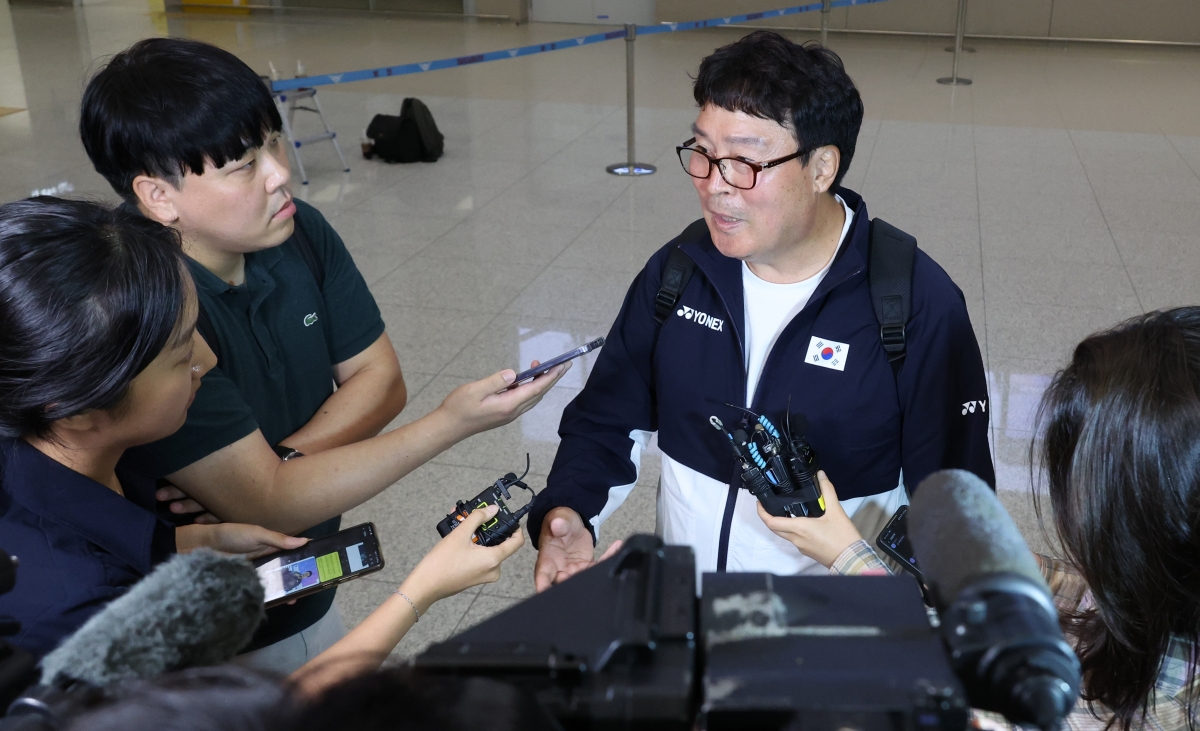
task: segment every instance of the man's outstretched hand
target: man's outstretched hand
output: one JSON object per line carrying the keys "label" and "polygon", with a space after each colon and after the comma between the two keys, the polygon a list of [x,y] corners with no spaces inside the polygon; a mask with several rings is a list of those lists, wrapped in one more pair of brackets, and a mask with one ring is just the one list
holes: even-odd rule
{"label": "man's outstretched hand", "polygon": [[539,551],[535,567],[535,588],[539,593],[585,569],[615,554],[624,542],[619,540],[614,542],[599,559],[595,559],[595,551],[592,536],[579,514],[570,508],[560,507],[551,510],[543,521],[538,547]]}

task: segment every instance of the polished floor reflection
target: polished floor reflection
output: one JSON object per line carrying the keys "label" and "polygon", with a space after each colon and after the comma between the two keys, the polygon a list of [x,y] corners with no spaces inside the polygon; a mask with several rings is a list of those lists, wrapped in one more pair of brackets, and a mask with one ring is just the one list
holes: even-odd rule
{"label": "polished floor reflection", "polygon": [[[729,29],[641,38],[638,42],[638,158],[659,165],[659,174],[632,181],[605,174],[604,167],[625,157],[624,48],[615,42],[515,60],[320,90],[320,99],[350,158],[352,172],[344,174],[328,146],[304,152],[311,183],[296,192],[325,213],[344,238],[376,295],[413,394],[400,422],[422,415],[462,382],[557,353],[605,333],[633,276],[652,252],[699,215],[693,191],[672,153],[694,119],[688,76],[703,55],[739,33]],[[868,114],[846,184],[864,195],[871,212],[913,233],[963,290],[990,375],[989,413],[1001,495],[1035,546],[1045,546],[1031,507],[1028,453],[1038,401],[1049,380],[1081,337],[1143,311],[1196,302],[1200,217],[1200,53],[1195,49],[975,41],[979,52],[964,58],[962,71],[975,85],[951,89],[933,82],[950,71],[944,39],[831,36],[862,91]],[[0,113],[0,139],[0,200],[37,192],[111,198],[111,192],[90,167],[75,135],[79,91],[90,66],[142,36],[170,33],[208,40],[237,52],[258,70],[294,68],[298,57],[312,74],[423,60],[569,37],[580,28],[327,15],[237,16],[166,16],[140,0],[104,0],[80,8],[0,7]],[[532,458],[531,486],[540,487],[553,457],[560,411],[584,383],[592,361],[584,358],[543,404],[511,426],[468,439],[346,518],[378,524],[388,565],[384,572],[340,588],[338,600],[352,623],[380,602],[437,538],[433,525],[461,499]],[[435,164],[393,165],[357,159],[357,139],[374,113],[397,113],[404,95],[424,98],[446,137],[446,157]],[[534,551],[526,548],[510,561],[500,582],[444,601],[403,641],[397,655],[410,654],[530,594]],[[603,542],[653,528],[657,467],[652,449],[637,491],[605,528]]]}

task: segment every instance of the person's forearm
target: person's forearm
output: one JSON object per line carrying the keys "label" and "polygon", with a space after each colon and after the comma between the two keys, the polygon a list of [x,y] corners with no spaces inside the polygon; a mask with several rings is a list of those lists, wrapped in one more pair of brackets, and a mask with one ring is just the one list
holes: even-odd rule
{"label": "person's forearm", "polygon": [[515,373],[510,369],[454,389],[433,412],[411,423],[373,438],[291,460],[279,460],[258,430],[188,466],[165,477],[225,521],[256,524],[286,534],[301,531],[360,505],[435,456],[470,435],[511,422],[534,405],[566,370],[560,366],[544,377],[509,391]]}
{"label": "person's forearm", "polygon": [[[469,432],[441,409],[436,409],[425,417],[375,438],[296,459],[278,462],[272,473],[264,476],[265,484],[259,489],[245,491],[242,499],[230,505],[221,517],[227,521],[253,523],[283,533],[294,534],[327,520],[363,503],[429,460],[467,436]],[[335,483],[339,489],[329,489]]]}
{"label": "person's forearm", "polygon": [[[291,678],[303,695],[314,696],[346,679],[378,668],[417,620],[413,605],[397,594],[393,594],[361,623],[328,649],[295,672]],[[410,585],[407,579],[400,589],[414,604],[423,617],[434,602],[422,589]]]}
{"label": "person's forearm", "polygon": [[322,405],[314,416],[299,430],[282,440],[282,444],[309,455],[350,444],[375,436],[402,411],[407,401],[407,392],[402,373],[398,370],[381,369],[373,370],[368,369],[354,375],[340,386]]}
{"label": "person's forearm", "polygon": [[200,525],[189,525],[187,526],[179,526],[175,528],[176,542],[176,552],[181,554],[190,552],[202,547],[207,547],[207,535],[205,531],[206,526]]}

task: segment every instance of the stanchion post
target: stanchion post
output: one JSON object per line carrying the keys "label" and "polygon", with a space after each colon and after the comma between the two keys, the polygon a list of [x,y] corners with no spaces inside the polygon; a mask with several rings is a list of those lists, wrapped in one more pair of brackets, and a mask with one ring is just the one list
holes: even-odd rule
{"label": "stanchion post", "polygon": [[627,91],[626,97],[627,115],[627,154],[625,162],[607,166],[606,171],[611,174],[623,176],[637,176],[653,174],[657,170],[654,165],[635,162],[635,98],[634,87],[635,83],[634,56],[637,26],[633,24],[625,24],[626,34],[625,41],[627,71],[626,75]]}
{"label": "stanchion post", "polygon": [[831,0],[822,0],[821,19],[821,44],[823,47],[827,47],[828,30],[829,20],[829,15],[831,11]]}
{"label": "stanchion post", "polygon": [[968,85],[972,83],[971,79],[963,78],[958,76],[958,71],[965,28],[965,21],[967,5],[967,0],[959,0],[958,6],[957,23],[955,38],[952,76],[937,79],[938,84],[953,85]]}
{"label": "stanchion post", "polygon": [[[966,9],[964,4],[961,9],[958,21],[962,28],[964,37],[965,37],[966,19]],[[965,45],[961,45],[961,52],[970,53],[975,53],[977,49]],[[954,43],[944,48],[945,52],[956,52],[956,46]]]}

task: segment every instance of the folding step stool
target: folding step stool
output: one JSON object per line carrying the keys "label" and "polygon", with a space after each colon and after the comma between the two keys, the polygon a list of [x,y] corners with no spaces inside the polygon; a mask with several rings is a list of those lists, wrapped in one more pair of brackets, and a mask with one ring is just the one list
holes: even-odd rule
{"label": "folding step stool", "polygon": [[[323,114],[315,88],[302,88],[272,94],[281,116],[284,132],[291,145],[303,184],[307,185],[309,181],[301,157],[301,147],[320,141],[329,140],[333,145],[346,173],[350,171],[336,138],[336,134],[330,127]],[[303,138],[295,138],[293,131],[294,113],[299,110],[317,113],[326,132]],[[297,103],[310,98],[314,107],[301,106]]]}

